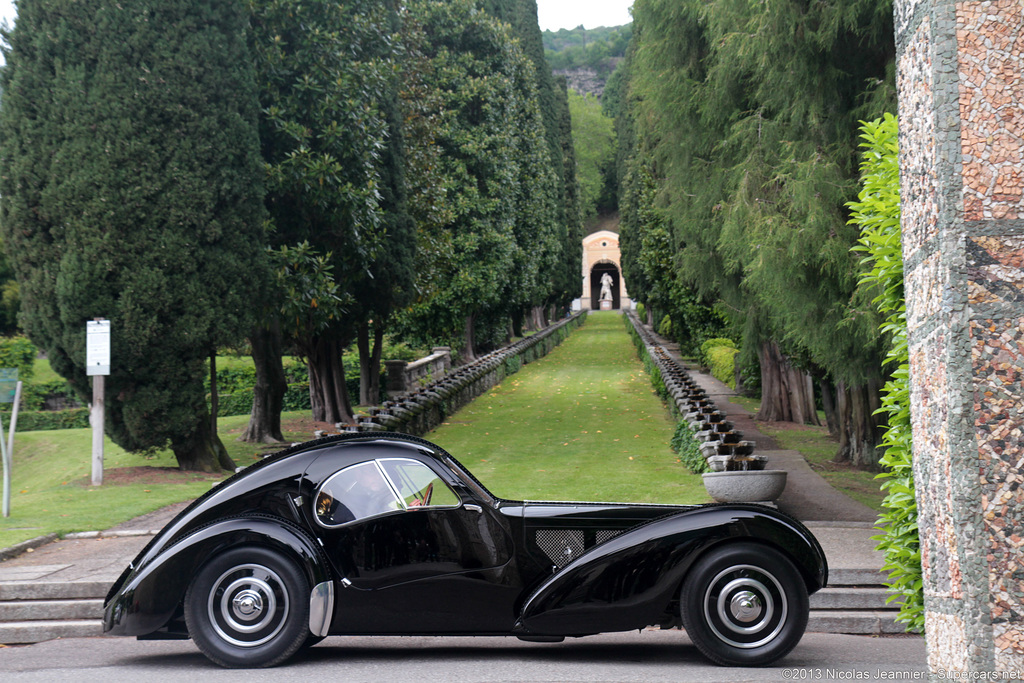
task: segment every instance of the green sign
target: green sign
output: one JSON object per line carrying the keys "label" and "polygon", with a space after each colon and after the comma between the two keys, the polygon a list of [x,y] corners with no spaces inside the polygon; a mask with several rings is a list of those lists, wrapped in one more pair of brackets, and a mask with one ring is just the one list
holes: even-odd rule
{"label": "green sign", "polygon": [[19,372],[17,368],[2,368],[0,371],[0,403],[12,403],[14,402]]}

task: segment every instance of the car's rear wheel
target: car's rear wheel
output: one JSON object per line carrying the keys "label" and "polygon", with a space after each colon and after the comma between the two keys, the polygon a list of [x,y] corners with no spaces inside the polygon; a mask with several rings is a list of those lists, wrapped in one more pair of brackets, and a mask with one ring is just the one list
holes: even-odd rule
{"label": "car's rear wheel", "polygon": [[770,547],[747,543],[737,543],[714,549],[698,560],[688,575],[681,592],[681,609],[684,628],[693,642],[704,655],[720,665],[741,666],[767,665],[789,653],[802,637],[808,620],[809,605],[806,587],[797,569],[785,555]]}
{"label": "car's rear wheel", "polygon": [[260,547],[234,548],[213,558],[202,567],[191,583],[185,597],[184,612],[189,632],[201,651],[216,664],[231,668],[255,668],[273,666],[287,659],[301,647],[309,635],[309,583],[304,573],[290,559],[275,551]]}

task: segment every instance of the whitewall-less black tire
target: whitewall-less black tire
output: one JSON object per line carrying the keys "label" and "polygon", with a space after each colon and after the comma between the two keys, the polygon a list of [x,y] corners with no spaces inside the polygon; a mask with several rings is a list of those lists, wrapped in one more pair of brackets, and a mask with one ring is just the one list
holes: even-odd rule
{"label": "whitewall-less black tire", "polygon": [[731,666],[751,666],[766,665],[788,654],[802,638],[808,621],[809,604],[806,586],[796,567],[784,554],[772,548],[752,543],[734,543],[713,549],[697,561],[688,574],[681,592],[681,614],[686,632],[701,652],[717,664]]}
{"label": "whitewall-less black tire", "polygon": [[184,607],[186,623],[190,634],[201,651],[216,664],[231,668],[256,668],[273,666],[286,660],[301,647],[309,635],[309,583],[303,571],[289,558],[276,551],[261,547],[238,547],[212,558],[201,568],[191,583],[186,594]]}

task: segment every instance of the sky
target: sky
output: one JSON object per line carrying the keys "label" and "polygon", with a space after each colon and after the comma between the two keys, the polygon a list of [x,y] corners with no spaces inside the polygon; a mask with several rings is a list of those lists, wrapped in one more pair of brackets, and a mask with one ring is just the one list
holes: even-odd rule
{"label": "sky", "polygon": [[[629,10],[634,0],[537,0],[539,24],[542,30],[557,30],[561,28],[571,29],[581,24],[587,29],[601,26],[617,26],[631,22]],[[12,23],[16,14],[13,0],[0,0],[0,20],[5,19]]]}
{"label": "sky", "polygon": [[582,24],[587,29],[603,26],[617,26],[626,24],[632,21],[629,11],[634,0],[537,0],[539,25],[542,30],[556,31],[561,28],[571,29]]}

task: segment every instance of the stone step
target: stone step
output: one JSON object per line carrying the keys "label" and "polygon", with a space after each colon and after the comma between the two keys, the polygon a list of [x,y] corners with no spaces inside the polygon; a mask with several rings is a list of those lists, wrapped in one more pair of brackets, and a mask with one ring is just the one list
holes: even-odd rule
{"label": "stone step", "polygon": [[63,620],[101,619],[103,614],[103,600],[96,598],[88,599],[0,601],[0,623],[7,622]]}
{"label": "stone step", "polygon": [[877,569],[857,568],[852,569],[846,568],[829,568],[828,587],[851,586],[871,586],[875,587],[884,586],[887,580],[888,575]]}
{"label": "stone step", "polygon": [[883,587],[828,587],[810,596],[810,605],[812,609],[865,610],[876,610],[899,609],[898,602],[886,603],[890,593]]}
{"label": "stone step", "polygon": [[0,601],[29,600],[93,599],[104,599],[113,582],[107,581],[6,581],[0,583]]}
{"label": "stone step", "polygon": [[24,621],[5,623],[0,623],[0,644],[23,644],[40,642],[60,638],[91,637],[103,635],[102,626],[102,621],[98,619],[85,619],[81,620],[51,621]]}
{"label": "stone step", "polygon": [[899,634],[905,633],[905,627],[895,621],[896,610],[866,610],[860,611],[848,610],[825,610],[811,609],[807,628],[807,632],[870,635]]}

